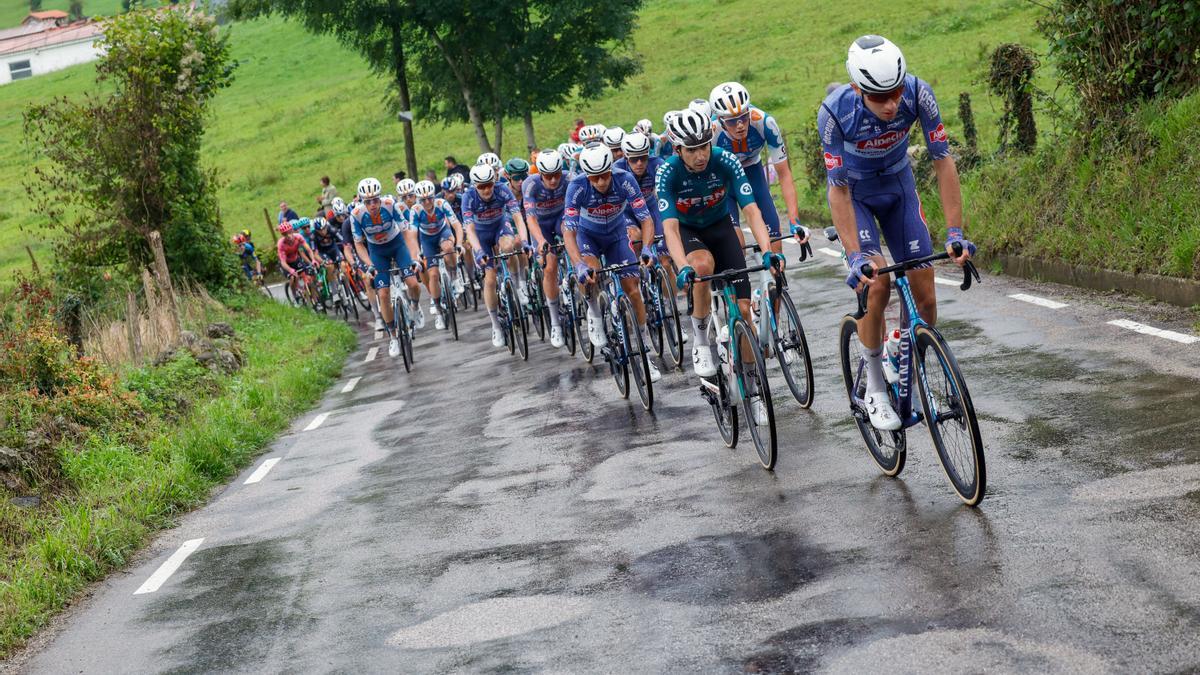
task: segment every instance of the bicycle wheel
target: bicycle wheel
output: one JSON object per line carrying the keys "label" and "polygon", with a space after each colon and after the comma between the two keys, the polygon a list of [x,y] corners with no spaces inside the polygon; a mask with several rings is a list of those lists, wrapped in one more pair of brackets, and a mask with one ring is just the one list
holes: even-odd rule
{"label": "bicycle wheel", "polygon": [[[986,487],[986,476],[983,446],[974,408],[966,384],[956,360],[942,336],[933,328],[922,325],[915,328],[916,371],[926,423],[945,472],[957,494],[968,506],[975,506],[983,499]],[[936,359],[936,363],[926,363],[931,353]]]}
{"label": "bicycle wheel", "polygon": [[541,281],[540,267],[535,264],[529,267],[527,275],[527,283],[529,303],[528,311],[531,316],[532,322],[540,341],[545,341],[546,335],[546,322],[544,314],[545,304],[545,299]]}
{"label": "bicycle wheel", "polygon": [[[866,376],[861,344],[857,334],[857,322],[852,316],[844,316],[839,331],[839,350],[843,376],[853,416],[871,457],[885,475],[896,476],[902,471],[906,458],[906,435],[904,429],[893,431],[880,431],[872,426],[861,401],[866,392]],[[889,400],[894,398],[889,386]],[[896,404],[896,400],[891,400],[892,406]]]}
{"label": "bicycle wheel", "polygon": [[648,350],[635,321],[636,316],[631,300],[626,296],[622,296],[618,308],[621,322],[623,342],[622,349],[626,352],[628,366],[632,373],[634,382],[644,409],[651,412],[653,405],[653,384],[650,379]]}
{"label": "bicycle wheel", "polygon": [[559,305],[560,319],[560,323],[563,333],[564,345],[569,355],[575,356],[577,344],[576,337],[574,314],[574,304],[567,293],[560,293],[560,301]]}
{"label": "bicycle wheel", "polygon": [[514,339],[514,346],[523,361],[528,361],[528,347],[526,319],[523,318],[515,283],[512,279],[507,279],[504,286],[510,309],[511,332]]}
{"label": "bicycle wheel", "polygon": [[410,372],[412,367],[411,332],[407,310],[407,303],[404,294],[392,288],[393,320],[393,333],[399,342],[400,350],[405,371]]}
{"label": "bicycle wheel", "polygon": [[739,428],[737,407],[733,405],[729,387],[729,382],[723,363],[718,369],[716,377],[711,380],[717,388],[717,392],[710,392],[708,397],[721,437],[728,448],[736,447],[739,435]]}
{"label": "bicycle wheel", "polygon": [[371,306],[370,299],[367,290],[367,281],[357,272],[352,272],[349,276],[351,283],[351,288],[353,297],[357,305],[365,311],[371,311]]}
{"label": "bicycle wheel", "polygon": [[453,292],[453,288],[448,274],[443,274],[443,279],[441,308],[447,327],[455,341],[459,341],[459,336],[457,322],[457,309]]}
{"label": "bicycle wheel", "polygon": [[[735,324],[733,338],[740,341],[736,344],[748,346],[753,357],[752,361],[745,361],[740,358],[734,365],[740,382],[745,384],[742,399],[743,413],[761,464],[766,470],[773,470],[777,456],[777,442],[773,407],[765,359],[755,331],[745,319],[739,319]],[[755,408],[759,409],[759,414],[755,415]]]}
{"label": "bicycle wheel", "polygon": [[593,363],[595,348],[588,337],[586,327],[587,303],[583,288],[573,276],[569,283],[574,305],[572,329],[576,332],[576,338],[580,351],[586,362]]}
{"label": "bicycle wheel", "polygon": [[639,285],[646,313],[646,322],[651,344],[656,354],[665,359],[664,348],[663,319],[653,270],[642,268],[640,272]]}
{"label": "bicycle wheel", "polygon": [[607,343],[602,351],[621,398],[628,398],[629,392],[629,383],[628,354],[624,349],[624,342],[619,334],[621,327],[615,322],[608,293],[603,291],[600,295],[601,323],[607,337]]}
{"label": "bicycle wheel", "polygon": [[809,408],[813,401],[813,369],[804,330],[793,302],[787,292],[778,293],[779,309],[775,317],[776,323],[773,334],[776,357],[792,395],[802,408]]}
{"label": "bicycle wheel", "polygon": [[655,270],[655,283],[657,287],[658,302],[662,316],[662,330],[667,353],[664,357],[673,368],[683,368],[683,344],[681,318],[675,296],[673,281],[668,276],[667,269],[658,266]]}
{"label": "bicycle wheel", "polygon": [[456,266],[454,277],[462,287],[463,291],[456,297],[456,302],[463,311],[469,309],[471,300],[470,296],[473,292],[471,286],[470,280],[466,272],[465,264],[460,257]]}
{"label": "bicycle wheel", "polygon": [[285,279],[283,285],[285,297],[288,304],[294,307],[298,305],[297,299],[293,293],[290,281]]}
{"label": "bicycle wheel", "polygon": [[354,320],[357,323],[359,319],[359,311],[355,293],[349,277],[340,276],[340,284],[343,296],[344,311],[348,320],[351,312],[353,312]]}

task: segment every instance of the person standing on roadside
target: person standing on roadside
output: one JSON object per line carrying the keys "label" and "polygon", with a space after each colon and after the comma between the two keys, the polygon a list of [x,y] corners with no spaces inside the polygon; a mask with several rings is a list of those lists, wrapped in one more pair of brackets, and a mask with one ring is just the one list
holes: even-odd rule
{"label": "person standing on roadside", "polygon": [[317,199],[323,215],[328,218],[326,213],[331,209],[332,200],[338,196],[337,190],[331,183],[329,176],[324,176],[319,180],[322,186],[321,195]]}
{"label": "person standing on roadside", "polygon": [[444,162],[447,173],[447,178],[453,174],[457,174],[461,176],[463,184],[469,184],[469,168],[459,163],[454,156],[445,156]]}
{"label": "person standing on roadside", "polygon": [[286,221],[294,221],[299,219],[298,213],[291,209],[285,201],[281,201],[279,205],[279,212],[277,218],[277,223],[282,223]]}

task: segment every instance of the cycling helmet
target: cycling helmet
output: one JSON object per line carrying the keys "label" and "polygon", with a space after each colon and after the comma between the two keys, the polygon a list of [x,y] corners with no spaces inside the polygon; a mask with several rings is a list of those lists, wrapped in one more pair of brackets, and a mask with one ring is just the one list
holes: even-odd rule
{"label": "cycling helmet", "polygon": [[712,115],[712,109],[708,101],[702,98],[692,99],[688,106],[688,109],[698,112],[705,116],[707,118],[711,119]]}
{"label": "cycling helmet", "polygon": [[240,234],[247,240],[251,239],[251,233],[249,229],[243,229]]}
{"label": "cycling helmet", "polygon": [[415,190],[416,184],[414,180],[407,178],[405,178],[398,181],[396,185],[396,191],[398,196],[403,197],[410,195]]}
{"label": "cycling helmet", "polygon": [[740,84],[736,82],[728,82],[718,85],[711,91],[709,100],[711,109],[719,118],[734,117],[744,114],[749,110],[750,100],[748,91]]}
{"label": "cycling helmet", "polygon": [[378,180],[374,178],[363,178],[358,185],[357,192],[358,197],[363,199],[379,197],[382,191],[382,187]]}
{"label": "cycling helmet", "polygon": [[479,163],[470,169],[470,177],[473,185],[477,185],[494,183],[497,178],[497,172],[490,164],[484,163]]}
{"label": "cycling helmet", "polygon": [[345,215],[347,211],[347,207],[343,199],[334,197],[331,201],[331,208],[336,215]]}
{"label": "cycling helmet", "polygon": [[561,151],[551,150],[542,150],[537,156],[535,163],[540,174],[553,174],[561,172],[563,168],[563,160]]}
{"label": "cycling helmet", "polygon": [[415,184],[414,192],[417,198],[421,199],[433,197],[436,191],[436,187],[432,181],[423,180]]}
{"label": "cycling helmet", "polygon": [[[564,142],[557,146],[557,151],[561,158],[564,160],[570,157],[572,153],[572,144]],[[541,170],[539,164],[539,172]]]}
{"label": "cycling helmet", "polygon": [[855,40],[849,48],[846,66],[851,81],[863,91],[869,93],[886,93],[894,90],[903,85],[906,74],[906,62],[903,55],[897,46],[885,38],[877,35],[865,35]]}
{"label": "cycling helmet", "polygon": [[464,180],[463,176],[459,173],[454,173],[449,178],[451,185],[451,190],[461,190],[464,184]]}
{"label": "cycling helmet", "polygon": [[294,222],[294,226],[299,229],[304,230],[311,229],[312,225],[312,221],[310,219],[302,217]]}
{"label": "cycling helmet", "polygon": [[669,122],[668,131],[673,141],[687,148],[693,148],[702,146],[711,142],[713,137],[713,129],[711,119],[700,112],[693,110],[685,110]]}
{"label": "cycling helmet", "polygon": [[477,160],[476,164],[486,164],[492,167],[497,175],[501,173],[503,166],[501,160],[495,153],[488,152],[480,155]]}
{"label": "cycling helmet", "polygon": [[504,168],[507,174],[514,180],[522,180],[528,177],[530,167],[527,161],[519,157],[515,157],[507,161]]}
{"label": "cycling helmet", "polygon": [[635,132],[624,136],[622,143],[622,149],[626,157],[640,157],[649,155],[651,147],[650,139],[644,134],[640,132]]}
{"label": "cycling helmet", "polygon": [[330,225],[326,219],[322,217],[318,217],[312,221],[312,225],[314,229],[319,230],[323,230]]}
{"label": "cycling helmet", "polygon": [[594,143],[601,143],[606,130],[605,126],[598,124],[584,126],[579,131],[578,135],[580,143],[586,147]]}
{"label": "cycling helmet", "polygon": [[584,149],[580,156],[580,164],[584,172],[589,176],[595,176],[611,171],[614,160],[611,150],[606,146],[602,144],[598,144]]}
{"label": "cycling helmet", "polygon": [[652,131],[652,122],[648,119],[641,119],[634,125],[633,131],[636,132],[641,133],[648,136]]}
{"label": "cycling helmet", "polygon": [[664,113],[663,120],[664,126],[669,126],[670,122],[672,118],[677,116],[681,111],[672,110]]}
{"label": "cycling helmet", "polygon": [[294,228],[292,222],[284,220],[286,221],[281,222],[277,227],[279,233],[285,235],[292,233]]}
{"label": "cycling helmet", "polygon": [[619,150],[623,139],[626,135],[624,130],[619,127],[611,127],[606,130],[602,137],[604,144],[608,146],[611,150]]}

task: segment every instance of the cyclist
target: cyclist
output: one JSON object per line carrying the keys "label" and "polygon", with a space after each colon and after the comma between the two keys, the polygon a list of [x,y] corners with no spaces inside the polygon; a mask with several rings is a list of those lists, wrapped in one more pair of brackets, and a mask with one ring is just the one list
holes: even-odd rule
{"label": "cyclist", "polygon": [[615,162],[621,160],[623,156],[622,143],[626,133],[621,127],[609,127],[604,133],[602,137],[602,141],[609,149],[613,156]]}
{"label": "cyclist", "polygon": [[542,150],[534,160],[538,171],[523,182],[523,199],[527,216],[527,226],[534,238],[544,266],[542,283],[551,319],[551,345],[560,349],[565,343],[560,318],[558,274],[558,257],[551,247],[561,236],[561,227],[567,183],[563,179],[563,159],[556,150]]}
{"label": "cyclist", "polygon": [[331,286],[337,283],[337,265],[341,262],[340,249],[340,236],[337,228],[333,227],[324,217],[314,218],[311,236],[311,240],[313,247],[320,256],[320,261],[326,268],[328,282]]}
{"label": "cyclist", "polygon": [[399,345],[397,337],[392,331],[394,316],[391,304],[391,265],[394,261],[407,288],[414,321],[417,328],[424,327],[424,317],[419,304],[420,289],[414,277],[419,268],[416,233],[403,218],[397,202],[391,197],[381,197],[382,188],[378,180],[373,178],[365,178],[358,184],[357,193],[362,203],[351,212],[352,234],[360,258],[371,260],[370,272],[374,274],[373,284],[377,291],[381,313],[389,334],[389,357],[399,356]]}
{"label": "cyclist", "polygon": [[[688,110],[673,118],[667,131],[677,146],[677,154],[666,161],[657,174],[656,190],[663,219],[664,240],[678,269],[677,284],[682,290],[694,277],[745,267],[745,259],[737,227],[730,216],[727,200],[735,200],[744,211],[755,239],[764,252],[763,263],[769,265],[783,262],[783,257],[769,249],[769,235],[740,162],[733,154],[713,146],[714,129],[711,121],[700,112]],[[695,341],[692,352],[694,372],[701,377],[713,377],[717,371],[708,329],[711,309],[710,284],[696,281],[693,291],[694,308],[691,319]],[[743,274],[731,279],[741,312],[748,317],[751,291],[748,275]],[[765,419],[766,411],[755,406],[755,419]],[[754,358],[748,348],[741,352],[745,358]]]}
{"label": "cyclist", "polygon": [[696,98],[689,103],[687,109],[698,112],[710,120],[713,118],[713,111],[711,105],[707,99],[700,98]]}
{"label": "cyclist", "polygon": [[[585,175],[574,179],[567,188],[563,220],[564,240],[571,259],[575,261],[578,280],[585,286],[588,306],[588,337],[594,346],[601,347],[606,343],[606,329],[603,325],[594,275],[601,266],[599,258],[603,256],[605,265],[625,263],[631,264],[617,273],[622,287],[634,306],[638,328],[646,345],[650,343],[646,322],[646,314],[639,286],[638,258],[633,253],[627,232],[626,206],[631,207],[640,226],[642,241],[653,238],[654,224],[636,180],[627,172],[613,168],[612,154],[603,143],[584,149],[580,159]],[[656,383],[662,376],[654,364],[650,363],[650,380]],[[647,251],[641,256],[642,264],[648,264],[651,259]]]}
{"label": "cyclist", "polygon": [[664,159],[668,158],[674,154],[674,145],[670,136],[670,126],[671,120],[679,115],[680,111],[671,110],[665,113],[663,119],[664,127],[664,131],[659,137],[658,155]]}
{"label": "cyclist", "polygon": [[[426,284],[431,297],[430,303],[431,311],[435,318],[435,326],[437,330],[445,329],[445,320],[440,311],[437,302],[441,292],[440,274],[437,269],[442,262],[441,254],[449,254],[446,264],[451,271],[458,265],[454,242],[462,239],[461,225],[448,204],[443,200],[435,197],[436,188],[432,181],[424,180],[416,184],[414,192],[419,204],[414,208],[412,221],[418,232],[421,253],[426,269]],[[455,277],[452,290],[456,296],[463,291],[461,284]]]}
{"label": "cyclist", "polygon": [[515,233],[508,217],[520,224],[521,240],[525,239],[525,226],[515,197],[506,184],[500,183],[498,174],[489,162],[475,164],[470,171],[472,187],[467,190],[463,199],[464,224],[474,252],[476,266],[485,270],[484,297],[492,326],[492,344],[496,347],[504,347],[503,330],[499,320],[497,286],[497,274],[491,259],[497,246],[504,254],[513,251],[516,244]]}
{"label": "cyclist", "polygon": [[463,187],[463,177],[455,172],[441,182],[441,192],[439,195],[451,208],[455,213],[456,217],[461,221],[461,198],[459,194]]}
{"label": "cyclist", "polygon": [[400,209],[405,220],[411,225],[414,214],[414,207],[416,202],[415,189],[416,182],[412,179],[406,178],[402,178],[397,181],[396,186],[396,197],[397,205]]}
{"label": "cyclist", "polygon": [[[650,157],[651,144],[649,138],[639,131],[623,136],[624,157],[614,163],[614,168],[631,173],[637,182],[653,221],[656,237],[662,234],[661,214],[655,192],[655,179],[657,172],[664,162],[660,157]],[[629,235],[632,241],[640,239],[639,233],[635,232],[635,228],[631,227]],[[634,245],[636,253],[640,253],[645,241]],[[631,217],[630,224],[634,222],[631,209],[627,206],[626,215]]]}
{"label": "cyclist", "polygon": [[[763,149],[768,152],[768,161],[777,171],[790,227],[790,234],[795,235],[798,243],[807,243],[808,230],[800,224],[796,191],[781,130],[774,117],[751,104],[747,90],[738,82],[725,82],[713,88],[708,101],[719,123],[714,145],[736,155],[741,162],[753,191],[755,201],[772,237],[780,236],[780,220],[770,191],[766,167],[762,163]],[[737,205],[730,202],[730,211],[735,224],[740,224]],[[772,251],[782,253],[782,240],[772,243]]]}
{"label": "cyclist", "polygon": [[[606,130],[605,125],[593,124],[584,127],[580,129],[578,134],[580,146],[585,149],[594,145],[602,144],[603,140],[603,136]],[[576,158],[577,164],[580,159]]]}
{"label": "cyclist", "polygon": [[383,331],[384,327],[380,313],[376,291],[367,270],[370,263],[369,259],[360,259],[354,244],[352,219],[350,217],[350,210],[342,198],[334,198],[331,202],[331,209],[334,214],[333,222],[338,228],[343,259],[350,267],[350,273],[357,275],[360,287],[366,290],[360,292],[360,297],[364,297],[364,293],[375,321],[374,330]]}
{"label": "cyclist", "polygon": [[498,178],[498,182],[507,186],[510,182],[509,176],[505,173],[504,166],[497,154],[490,152],[486,152],[478,156],[476,164],[486,164],[492,167]]}
{"label": "cyclist", "polygon": [[[889,404],[881,362],[884,311],[891,291],[888,277],[865,277],[864,266],[885,266],[881,249],[880,230],[895,263],[932,254],[932,243],[918,195],[908,155],[909,131],[914,122],[919,122],[938,183],[947,229],[946,249],[953,256],[952,243],[962,244],[962,255],[953,259],[960,267],[975,253],[975,246],[964,238],[961,189],[958,174],[934,93],[926,82],[907,72],[904,56],[896,45],[881,36],[863,35],[850,45],[846,65],[851,82],[836,89],[821,103],[817,117],[827,171],[828,199],[835,228],[844,247],[851,272],[847,282],[852,288],[868,288],[868,312],[858,323],[858,333],[864,349],[868,380],[865,402],[872,425],[881,430],[897,430],[903,423]],[[928,266],[906,274],[921,316],[931,324],[937,322],[933,268]]]}
{"label": "cyclist", "polygon": [[[509,187],[515,195],[523,195],[523,182],[530,176],[530,166],[528,162],[523,159],[518,157],[514,157],[504,164],[504,172],[508,177],[510,182]],[[522,214],[528,225],[528,217],[523,200],[519,200]]]}
{"label": "cyclist", "polygon": [[277,256],[281,269],[287,277],[293,298],[298,297],[298,277],[302,274],[306,275],[311,280],[316,258],[314,253],[302,236],[297,233],[291,221],[283,221],[278,226],[278,231],[282,236],[277,242]]}
{"label": "cyclist", "polygon": [[253,243],[246,237],[244,233],[239,233],[232,238],[231,243],[237,247],[239,257],[241,261],[242,269],[248,280],[252,281],[257,277],[262,277],[262,268],[261,263],[256,253]]}

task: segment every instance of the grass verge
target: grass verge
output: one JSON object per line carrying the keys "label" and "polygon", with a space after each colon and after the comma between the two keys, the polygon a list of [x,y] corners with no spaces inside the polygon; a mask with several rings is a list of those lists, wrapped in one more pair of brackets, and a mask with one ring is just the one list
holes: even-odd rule
{"label": "grass verge", "polygon": [[[232,375],[214,375],[185,354],[164,365],[127,373],[121,383],[141,401],[145,417],[137,422],[145,430],[132,441],[128,435],[93,434],[80,446],[59,448],[67,491],[33,509],[0,503],[0,524],[4,525],[3,577],[0,581],[0,656],[7,656],[89,583],[124,564],[154,531],[172,526],[180,515],[206,501],[212,488],[232,476],[276,436],[294,416],[311,406],[339,372],[356,339],[348,326],[256,296],[237,299],[240,306],[226,316],[240,336],[246,367]],[[192,401],[179,397],[179,391],[195,392]]]}

